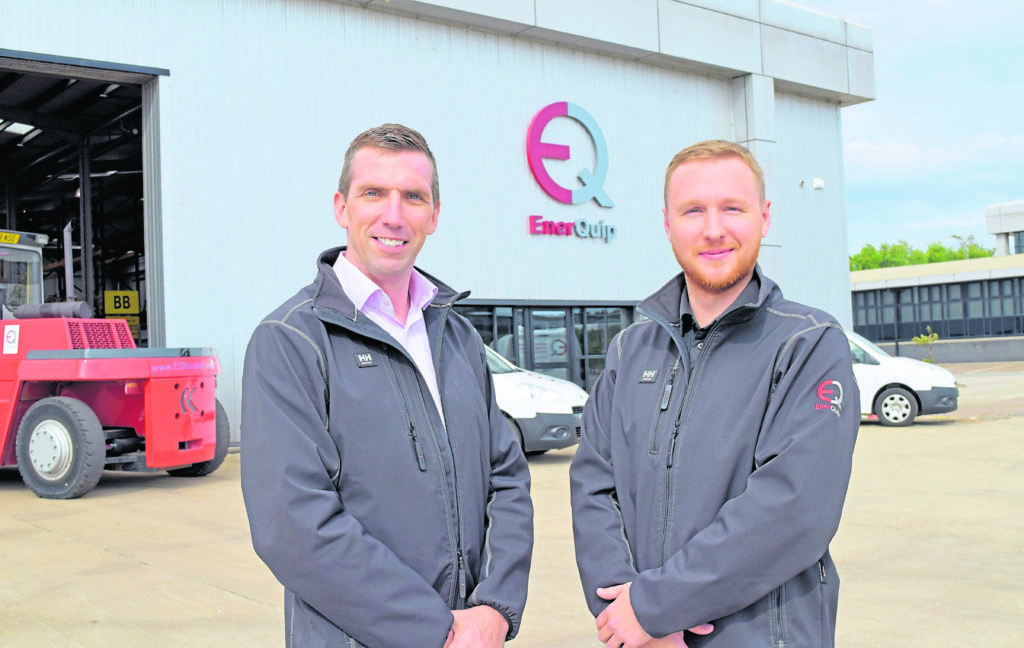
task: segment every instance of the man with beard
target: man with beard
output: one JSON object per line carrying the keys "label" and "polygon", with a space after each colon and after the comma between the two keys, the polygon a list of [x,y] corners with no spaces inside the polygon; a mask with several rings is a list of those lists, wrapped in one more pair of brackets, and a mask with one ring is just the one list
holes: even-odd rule
{"label": "man with beard", "polygon": [[760,242],[769,229],[770,217],[762,170],[747,148],[717,139],[693,145],[673,157],[665,176],[664,228],[682,272],[637,307],[648,318],[623,330],[609,345],[606,368],[593,390],[584,414],[582,439],[570,470],[577,561],[588,605],[597,618],[598,637],[608,648],[670,646],[741,648],[758,645],[833,646],[839,581],[827,547],[840,522],[860,416],[848,342],[837,322],[824,312],[784,299],[780,289],[757,265]]}

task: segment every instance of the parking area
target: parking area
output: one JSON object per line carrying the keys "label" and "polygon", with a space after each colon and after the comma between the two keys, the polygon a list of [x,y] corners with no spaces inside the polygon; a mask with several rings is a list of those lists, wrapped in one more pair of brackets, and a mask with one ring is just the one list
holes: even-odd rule
{"label": "parking area", "polygon": [[[960,409],[948,415],[923,417],[911,428],[887,428],[871,422],[862,424],[845,514],[833,551],[843,579],[837,645],[905,648],[973,645],[1017,647],[1024,639],[1024,429],[1024,362],[949,365],[961,388]],[[107,472],[96,489],[78,501],[39,500],[21,482],[16,470],[0,469],[0,644],[6,648],[48,646],[91,648],[112,645],[145,645],[149,648],[217,646],[280,647],[283,643],[282,597],[280,587],[251,550],[239,486],[239,455],[231,454],[216,474],[198,479]],[[572,551],[567,474],[572,448],[531,458],[537,532],[529,602],[522,634],[512,645],[521,648],[569,648],[597,646],[591,618],[584,605]]]}

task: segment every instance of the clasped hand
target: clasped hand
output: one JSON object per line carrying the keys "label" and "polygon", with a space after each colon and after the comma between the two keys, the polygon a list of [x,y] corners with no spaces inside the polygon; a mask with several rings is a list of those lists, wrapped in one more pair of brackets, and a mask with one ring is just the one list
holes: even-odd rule
{"label": "clasped hand", "polygon": [[454,622],[443,648],[500,648],[504,645],[508,630],[508,623],[504,616],[493,608],[485,605],[481,605],[462,610],[453,610]]}
{"label": "clasped hand", "polygon": [[[612,602],[596,619],[598,638],[608,648],[686,648],[683,630],[661,638],[654,638],[644,630],[637,619],[630,600],[630,591],[631,583],[626,583],[596,590],[597,595]],[[706,623],[690,629],[694,634],[707,635],[713,631],[713,625]]]}

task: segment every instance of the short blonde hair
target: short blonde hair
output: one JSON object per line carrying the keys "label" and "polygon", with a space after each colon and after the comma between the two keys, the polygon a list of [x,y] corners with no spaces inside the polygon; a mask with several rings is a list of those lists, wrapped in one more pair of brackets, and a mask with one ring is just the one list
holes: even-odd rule
{"label": "short blonde hair", "polygon": [[692,145],[682,150],[673,157],[667,168],[665,176],[664,197],[665,206],[668,206],[667,194],[669,182],[673,172],[681,165],[692,160],[714,160],[732,157],[740,159],[750,168],[754,175],[758,188],[760,200],[763,205],[765,198],[765,184],[763,171],[754,157],[746,147],[727,140],[706,140]]}

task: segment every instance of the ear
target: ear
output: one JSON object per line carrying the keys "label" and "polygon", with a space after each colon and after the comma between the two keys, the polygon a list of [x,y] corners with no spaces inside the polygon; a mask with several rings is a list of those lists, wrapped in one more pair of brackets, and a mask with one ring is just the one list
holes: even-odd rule
{"label": "ear", "polygon": [[771,219],[770,212],[770,201],[765,200],[762,210],[761,237],[762,239],[768,234]]}
{"label": "ear", "polygon": [[427,233],[428,235],[433,234],[436,230],[438,222],[440,207],[440,202],[438,201],[435,205],[431,218],[430,224]]}
{"label": "ear", "polygon": [[344,195],[337,191],[334,195],[333,205],[334,203],[334,213],[335,219],[339,226],[346,229],[348,225],[346,208],[347,206]]}
{"label": "ear", "polygon": [[670,236],[669,229],[669,219],[667,211],[667,207],[663,207],[661,211],[662,211],[664,218],[664,227],[666,234],[666,236]]}

